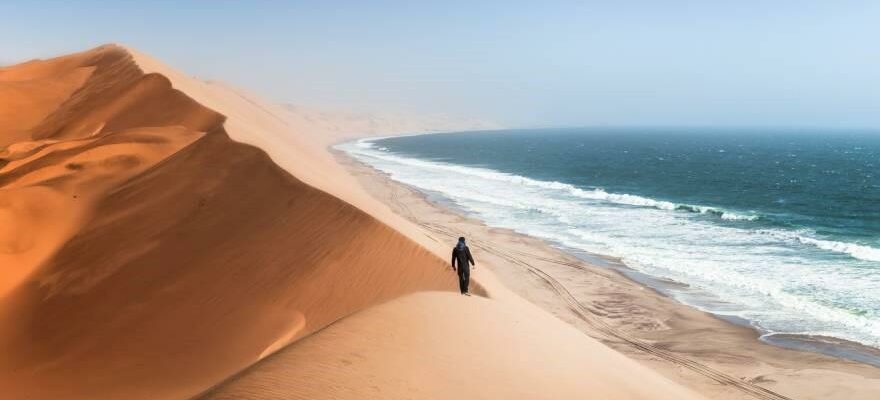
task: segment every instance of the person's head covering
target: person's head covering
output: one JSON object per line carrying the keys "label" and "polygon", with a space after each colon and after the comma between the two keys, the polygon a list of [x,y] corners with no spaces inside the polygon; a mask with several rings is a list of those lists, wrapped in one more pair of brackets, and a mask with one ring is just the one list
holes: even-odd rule
{"label": "person's head covering", "polygon": [[465,247],[465,238],[463,237],[459,237],[457,245],[458,248],[462,248]]}

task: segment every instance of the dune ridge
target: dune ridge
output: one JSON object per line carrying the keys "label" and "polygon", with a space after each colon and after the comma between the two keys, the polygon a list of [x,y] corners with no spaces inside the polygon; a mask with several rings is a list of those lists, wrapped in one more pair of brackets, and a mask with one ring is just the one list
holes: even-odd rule
{"label": "dune ridge", "polygon": [[[0,266],[0,392],[11,399],[137,399],[337,397],[488,398],[572,398],[592,394],[609,399],[686,399],[699,397],[587,337],[508,292],[484,271],[476,291],[492,298],[465,298],[456,294],[455,276],[446,265],[447,245],[396,214],[364,191],[326,149],[363,123],[304,118],[287,107],[271,104],[222,84],[194,80],[134,50],[110,44],[81,53],[0,69],[0,95],[28,94],[13,107],[30,113],[0,112]],[[361,353],[365,363],[336,365],[341,350]]]}
{"label": "dune ridge", "polygon": [[[176,89],[159,73],[144,74],[124,48],[105,46],[82,54],[29,63],[28,68],[49,71],[39,79],[68,79],[69,71],[90,70],[92,75],[63,100],[45,100],[59,105],[39,122],[29,121],[30,128],[10,134],[20,141],[8,144],[2,154],[5,165],[0,171],[0,216],[13,227],[1,231],[3,278],[0,341],[4,355],[0,362],[0,391],[16,398],[185,398],[258,360],[267,353],[360,308],[419,289],[448,289],[455,283],[438,258],[357,208],[305,184],[275,165],[261,149],[230,140],[223,127],[224,116],[203,106]],[[14,67],[3,70],[3,76],[16,76]]]}

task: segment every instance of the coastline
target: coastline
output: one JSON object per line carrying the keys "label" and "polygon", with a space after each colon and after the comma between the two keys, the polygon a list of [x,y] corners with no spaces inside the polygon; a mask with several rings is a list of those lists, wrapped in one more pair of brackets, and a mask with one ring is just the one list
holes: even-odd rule
{"label": "coastline", "polygon": [[[604,255],[586,252],[582,250],[570,248],[553,243],[546,244],[581,259],[586,263],[611,269],[619,273],[629,280],[636,282],[664,297],[668,298],[681,305],[689,307],[708,314],[722,321],[754,331],[757,338],[760,342],[787,349],[817,353],[848,361],[852,361],[880,368],[880,349],[839,338],[802,334],[774,333],[766,333],[757,328],[752,321],[738,316],[719,314],[703,308],[698,305],[686,303],[675,298],[675,292],[688,292],[688,285],[655,277],[639,271],[628,266],[623,262],[616,258]],[[703,294],[690,292],[689,295],[700,297]]]}
{"label": "coastline", "polygon": [[[0,310],[0,340],[8,350],[0,360],[0,391],[4,398],[113,400],[214,398],[283,399],[297,398],[370,399],[402,398],[421,399],[478,398],[578,399],[585,395],[605,399],[699,400],[705,398],[591,338],[509,291],[481,266],[475,296],[459,296],[455,276],[447,264],[449,248],[366,192],[326,149],[327,144],[359,131],[351,120],[328,116],[314,120],[217,84],[198,81],[119,46],[109,45],[78,53],[2,69],[27,78],[34,68],[64,77],[72,70],[93,70],[90,78],[45,101],[40,91],[27,91],[21,100],[43,104],[52,115],[47,126],[35,117],[36,131],[0,138],[12,142],[0,185],[11,200],[0,213],[14,229],[0,231],[0,244],[17,250],[0,258],[14,266]],[[55,78],[37,84],[54,87]],[[77,101],[62,101],[73,92]],[[372,130],[384,129],[366,120]]]}
{"label": "coastline", "polygon": [[[790,342],[770,344],[760,339],[760,334],[745,321],[732,321],[681,303],[663,293],[662,289],[641,280],[622,265],[598,265],[603,261],[613,264],[614,260],[591,254],[579,257],[547,242],[508,230],[489,227],[482,223],[416,189],[392,180],[384,174],[332,147],[328,150],[371,196],[384,203],[395,213],[419,225],[432,240],[442,242],[459,235],[470,237],[482,265],[486,265],[508,289],[603,343],[672,379],[711,398],[732,399],[746,398],[851,399],[873,399],[880,388],[880,368],[842,358],[805,350],[806,346],[793,346],[792,337],[785,338]],[[474,278],[479,281],[479,271]]]}

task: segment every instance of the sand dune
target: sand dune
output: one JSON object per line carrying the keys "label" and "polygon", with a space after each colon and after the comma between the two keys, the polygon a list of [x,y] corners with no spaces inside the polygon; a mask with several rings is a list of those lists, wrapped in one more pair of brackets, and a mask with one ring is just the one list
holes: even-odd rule
{"label": "sand dune", "polygon": [[[512,296],[486,274],[481,280],[493,299],[468,299],[447,292],[404,296],[415,292],[456,290],[454,276],[446,265],[446,245],[436,241],[362,191],[325,148],[347,134],[351,121],[307,123],[284,107],[271,105],[225,86],[193,80],[141,54],[113,45],[54,59],[0,69],[0,96],[15,98],[0,119],[0,249],[0,391],[6,399],[186,399],[211,389],[210,398],[366,397],[445,398],[450,395],[486,398],[581,398],[585,391],[601,398],[688,398],[693,395]],[[334,363],[346,352],[358,352],[364,361],[349,368]]]}
{"label": "sand dune", "polygon": [[613,400],[621,399],[693,399],[695,395],[594,341],[586,341],[581,333],[526,304],[465,297],[443,293],[418,293],[361,312],[289,347],[201,397],[205,400],[257,399],[266,400],[330,398],[341,399],[563,399],[589,398]]}
{"label": "sand dune", "polygon": [[61,65],[53,71],[64,77],[63,67],[94,69],[92,76],[70,97],[26,134],[36,144],[20,151],[7,149],[0,179],[4,224],[1,241],[4,251],[2,338],[4,359],[0,360],[0,392],[20,398],[184,398],[257,361],[270,347],[276,348],[365,306],[415,290],[453,288],[454,280],[437,258],[358,209],[306,185],[272,163],[262,150],[231,141],[223,130],[222,116],[192,101],[158,74],[142,74],[123,49],[107,47],[73,56],[43,63]]}
{"label": "sand dune", "polygon": [[0,68],[0,97],[4,102],[0,112],[0,147],[5,147],[16,142],[29,139],[29,130],[43,119],[63,102],[88,79],[94,70],[94,66],[80,66],[80,57],[73,56],[47,62],[41,61],[34,61],[11,68]]}
{"label": "sand dune", "polygon": [[[240,89],[215,81],[206,82],[191,78],[136,50],[128,49],[138,66],[148,73],[158,73],[169,78],[173,85],[200,103],[228,117],[224,127],[233,140],[254,145],[266,151],[275,163],[304,182],[356,206],[414,240],[421,245],[446,258],[446,246],[429,239],[412,224],[392,212],[388,206],[376,200],[366,193],[327,150],[329,146],[342,140],[366,134],[390,134],[432,130],[439,125],[437,119],[410,120],[400,124],[397,119],[379,116],[321,112],[317,110],[270,103]],[[465,130],[492,126],[483,121],[439,121],[441,129]]]}

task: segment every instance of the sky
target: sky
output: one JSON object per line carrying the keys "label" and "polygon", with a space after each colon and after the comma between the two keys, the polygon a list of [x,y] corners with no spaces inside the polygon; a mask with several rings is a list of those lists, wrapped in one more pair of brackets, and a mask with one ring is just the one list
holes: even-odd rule
{"label": "sky", "polygon": [[273,101],[353,110],[444,114],[489,120],[509,126],[754,126],[880,129],[880,1],[558,1],[327,1],[212,1],[68,2],[10,1],[0,2],[0,65],[76,51],[111,42],[132,46],[192,75],[242,86]]}

